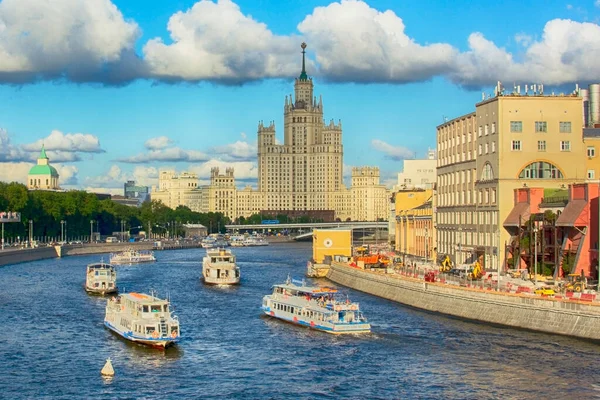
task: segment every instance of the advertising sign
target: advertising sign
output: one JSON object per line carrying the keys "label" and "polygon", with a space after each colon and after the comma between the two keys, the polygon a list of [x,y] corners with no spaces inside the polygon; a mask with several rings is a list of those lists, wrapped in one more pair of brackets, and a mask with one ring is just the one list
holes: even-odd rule
{"label": "advertising sign", "polygon": [[0,223],[4,223],[19,222],[21,221],[21,214],[18,212],[14,212],[0,211]]}

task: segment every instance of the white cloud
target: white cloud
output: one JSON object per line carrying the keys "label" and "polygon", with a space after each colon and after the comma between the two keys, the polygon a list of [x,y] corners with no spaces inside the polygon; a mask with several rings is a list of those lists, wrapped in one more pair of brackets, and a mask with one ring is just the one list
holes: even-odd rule
{"label": "white cloud", "polygon": [[225,160],[229,161],[242,160],[253,160],[257,158],[257,146],[244,141],[236,141],[235,143],[229,144],[223,146],[219,146],[211,148],[208,152],[211,154],[218,154],[223,155]]}
{"label": "white cloud", "polygon": [[454,72],[449,75],[453,81],[466,86],[475,86],[488,85],[496,81],[541,83],[557,85],[573,82],[585,82],[598,80],[600,76],[597,61],[600,57],[600,26],[593,23],[584,23],[561,19],[554,19],[545,25],[541,40],[532,42],[526,50],[522,60],[516,60],[512,54],[488,40],[480,33],[471,34],[469,38],[469,51],[461,54],[456,60]]}
{"label": "white cloud", "polygon": [[148,186],[157,185],[158,181],[158,169],[151,167],[137,167],[131,172],[124,171],[117,165],[112,165],[109,169],[100,175],[96,176],[89,176],[84,179],[83,182],[84,187],[90,187],[98,189],[113,190],[109,193],[116,194],[123,194],[123,187],[125,182],[129,180],[134,180],[139,185]]}
{"label": "white cloud", "polygon": [[157,150],[152,150],[147,153],[143,153],[129,157],[117,159],[117,161],[125,163],[139,163],[162,162],[203,162],[211,159],[208,155],[202,152],[194,150],[185,150],[175,147]]}
{"label": "white cloud", "polygon": [[125,20],[122,14],[110,0],[56,0],[50,1],[28,0],[5,0],[0,3],[0,77],[2,81],[16,83],[41,79],[66,78],[70,80],[84,82],[110,81],[117,82],[129,79],[141,72],[135,69],[141,66],[134,53],[134,45],[141,32],[135,22]]}
{"label": "white cloud", "polygon": [[533,39],[531,35],[528,35],[524,33],[519,33],[515,35],[515,39],[516,43],[522,45],[523,47],[527,47],[532,43]]}
{"label": "white cloud", "polygon": [[24,152],[21,148],[12,144],[11,139],[8,133],[5,129],[0,128],[0,162],[13,162],[26,161],[30,160],[30,156]]}
{"label": "white cloud", "polygon": [[59,174],[59,184],[61,187],[66,186],[72,186],[78,184],[78,167],[71,165],[67,165],[57,164],[53,165],[57,170]]}
{"label": "white cloud", "polygon": [[29,170],[32,168],[32,164],[25,162],[0,162],[0,181],[5,182],[17,182],[25,184],[27,183],[27,178]]}
{"label": "white cloud", "polygon": [[594,4],[595,4],[596,7],[600,7],[600,0],[596,0]]}
{"label": "white cloud", "polygon": [[158,137],[152,138],[146,141],[144,145],[146,149],[153,150],[157,150],[165,148],[172,144],[173,141],[169,138],[165,136],[162,136]]}
{"label": "white cloud", "polygon": [[448,70],[456,51],[452,46],[443,43],[423,45],[417,43],[405,33],[405,24],[392,10],[381,12],[362,1],[343,0],[324,7],[318,7],[298,25],[298,29],[307,39],[309,44],[316,49],[316,59],[320,69],[319,73],[328,79],[336,81],[375,82],[411,82],[429,79]]}
{"label": "white cloud", "polygon": [[155,38],[148,41],[142,50],[152,76],[160,79],[197,81],[202,80],[212,80],[233,83],[265,78],[288,77],[299,72],[299,40],[289,36],[277,36],[270,31],[267,26],[242,13],[238,5],[229,0],[219,0],[215,3],[209,0],[203,0],[194,4],[190,10],[177,12],[169,19],[168,26],[172,43],[167,45],[161,38]]}
{"label": "white cloud", "polygon": [[158,184],[158,169],[153,167],[136,166],[132,174],[132,180],[136,181],[136,184],[144,186],[150,186]]}
{"label": "white cloud", "polygon": [[76,152],[93,153],[103,153],[106,151],[101,148],[98,137],[90,134],[74,133],[67,133],[65,134],[57,130],[53,130],[48,137],[39,140],[30,144],[23,145],[22,148],[27,151],[40,151],[43,144],[47,151],[66,152],[72,153]]}
{"label": "white cloud", "polygon": [[413,151],[403,146],[394,146],[387,143],[381,140],[377,139],[373,139],[371,142],[371,146],[376,150],[384,153],[386,158],[396,161],[398,161],[406,159],[410,159],[414,158],[415,154]]}

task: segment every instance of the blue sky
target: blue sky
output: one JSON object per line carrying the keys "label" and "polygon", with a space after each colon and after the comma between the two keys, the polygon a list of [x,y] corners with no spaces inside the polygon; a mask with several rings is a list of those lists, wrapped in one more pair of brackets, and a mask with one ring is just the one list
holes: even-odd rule
{"label": "blue sky", "polygon": [[445,117],[455,117],[472,110],[482,91],[492,92],[497,79],[509,87],[514,83],[544,83],[546,90],[569,90],[577,83],[600,82],[600,1],[508,1],[498,2],[373,0],[369,1],[265,0],[212,1],[104,0],[1,0],[0,11],[0,180],[23,181],[43,141],[53,164],[59,168],[62,187],[118,193],[127,178],[154,185],[159,167],[195,171],[204,183],[212,166],[233,166],[239,186],[256,183],[256,131],[258,120],[274,120],[281,141],[284,96],[293,92],[293,78],[300,73],[300,42],[308,42],[308,73],[314,78],[316,95],[322,94],[326,119],[342,119],[345,166],[379,165],[384,182],[391,184],[402,167],[402,158],[423,157],[429,147],[435,147],[435,128]]}

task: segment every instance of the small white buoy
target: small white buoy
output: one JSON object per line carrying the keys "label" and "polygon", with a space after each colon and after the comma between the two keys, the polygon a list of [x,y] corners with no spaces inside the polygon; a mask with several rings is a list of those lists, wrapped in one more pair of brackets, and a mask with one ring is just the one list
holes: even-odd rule
{"label": "small white buoy", "polygon": [[110,358],[108,358],[104,366],[101,371],[101,374],[105,376],[114,376],[115,373]]}

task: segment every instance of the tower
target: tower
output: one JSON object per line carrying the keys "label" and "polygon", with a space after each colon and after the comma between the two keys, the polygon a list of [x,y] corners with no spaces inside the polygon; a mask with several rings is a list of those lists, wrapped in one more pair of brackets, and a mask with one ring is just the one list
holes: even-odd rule
{"label": "tower", "polygon": [[55,190],[59,189],[58,179],[59,181],[59,175],[56,169],[49,164],[49,159],[46,154],[44,145],[43,144],[40,154],[37,160],[37,165],[31,168],[28,175],[28,189],[33,190],[37,189],[40,190]]}

